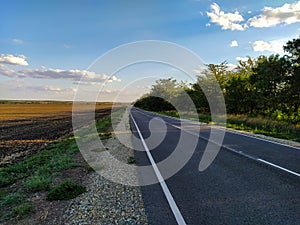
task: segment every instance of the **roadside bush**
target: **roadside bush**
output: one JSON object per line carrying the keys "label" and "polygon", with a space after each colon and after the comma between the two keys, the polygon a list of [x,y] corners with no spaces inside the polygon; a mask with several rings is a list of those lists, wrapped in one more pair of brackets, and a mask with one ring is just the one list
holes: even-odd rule
{"label": "roadside bush", "polygon": [[86,188],[84,186],[77,184],[73,181],[69,180],[67,180],[62,183],[51,188],[48,194],[47,199],[48,200],[68,200],[74,198],[79,195],[85,192],[86,192]]}

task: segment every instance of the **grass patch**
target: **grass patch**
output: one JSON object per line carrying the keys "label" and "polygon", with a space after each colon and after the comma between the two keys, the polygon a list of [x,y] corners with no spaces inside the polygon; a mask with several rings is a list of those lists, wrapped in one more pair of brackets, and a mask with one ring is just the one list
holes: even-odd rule
{"label": "grass patch", "polygon": [[46,176],[42,175],[37,175],[30,177],[25,183],[26,191],[31,192],[44,191],[49,190],[52,180],[51,176],[47,175]]}
{"label": "grass patch", "polygon": [[3,207],[12,207],[17,205],[23,201],[24,199],[24,198],[21,194],[17,193],[12,193],[14,194],[10,194],[1,198],[0,206]]}
{"label": "grass patch", "polygon": [[[231,128],[237,130],[241,130],[255,133],[273,137],[278,138],[285,139],[293,141],[300,142],[300,124],[293,124],[283,121],[279,121],[266,117],[259,116],[253,117],[246,115],[237,115],[227,114],[227,120],[226,127]],[[210,114],[204,114],[198,113],[199,122],[211,123],[211,118]],[[166,115],[174,117],[179,117],[178,111],[161,111],[160,114]],[[184,118],[187,119],[195,120],[195,118]],[[185,115],[182,116],[185,117]]]}
{"label": "grass patch", "polygon": [[107,132],[111,125],[111,116],[107,116],[103,118],[103,119],[96,121],[96,126],[97,130],[100,134],[102,131],[103,133]]}
{"label": "grass patch", "polygon": [[62,171],[63,170],[74,167],[79,165],[74,162],[72,157],[74,153],[79,152],[74,138],[68,138],[62,141],[53,143],[50,147],[34,155],[23,161],[17,163],[13,165],[9,165],[3,168],[0,168],[0,187],[4,187],[14,183],[19,180],[32,176],[35,176],[36,172],[41,175],[46,176],[45,174]]}
{"label": "grass patch", "polygon": [[86,188],[84,186],[77,184],[74,182],[70,180],[67,180],[62,183],[58,185],[53,187],[49,192],[47,198],[47,200],[68,200],[74,198],[79,195],[85,192],[86,192]]}
{"label": "grass patch", "polygon": [[[42,151],[33,155],[28,158],[13,165],[9,165],[0,169],[0,187],[4,188],[18,181],[18,187],[22,190],[27,190],[19,193],[2,193],[0,205],[3,210],[0,213],[0,222],[8,220],[16,217],[21,218],[28,214],[33,210],[34,206],[32,203],[24,202],[24,200],[29,193],[40,191],[46,191],[50,189],[50,186],[54,177],[58,176],[61,171],[74,167],[79,165],[74,161],[73,157],[75,153],[79,152],[74,138],[65,138],[64,140],[52,143],[49,147]],[[14,188],[11,192],[15,191]]]}
{"label": "grass patch", "polygon": [[99,136],[101,140],[111,139],[110,138],[112,137],[112,133],[110,132],[102,132],[98,134],[100,135]]}
{"label": "grass patch", "polygon": [[252,132],[258,134],[262,134],[268,136],[300,142],[300,130],[297,125],[291,124],[287,122],[281,121],[277,121],[270,118],[260,116],[256,117],[250,117],[246,115],[228,115],[227,122],[227,127],[232,128],[238,130],[242,130]]}
{"label": "grass patch", "polygon": [[1,211],[0,212],[0,223],[3,221],[8,220],[18,215],[14,212],[14,208],[17,207],[24,202],[24,197],[22,194],[18,193],[12,193],[1,197],[0,202]]}
{"label": "grass patch", "polygon": [[112,133],[108,131],[111,126],[111,116],[107,116],[102,119],[103,120],[98,120],[96,123],[96,128],[98,132],[99,136],[101,140],[105,140],[110,138],[112,137]]}
{"label": "grass patch", "polygon": [[136,163],[136,159],[134,157],[130,156],[129,158],[128,156],[127,162],[128,164],[132,164]]}
{"label": "grass patch", "polygon": [[16,207],[15,206],[13,210],[15,214],[18,218],[22,218],[27,215],[31,213],[33,209],[33,204],[29,202],[26,202]]}

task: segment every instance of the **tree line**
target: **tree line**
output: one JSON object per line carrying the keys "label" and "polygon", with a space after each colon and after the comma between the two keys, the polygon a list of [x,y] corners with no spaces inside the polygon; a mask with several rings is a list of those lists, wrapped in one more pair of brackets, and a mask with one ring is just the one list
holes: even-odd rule
{"label": "tree line", "polygon": [[[247,57],[247,60],[240,60],[235,69],[229,69],[228,65],[226,61],[219,64],[208,64],[203,72],[197,76],[195,83],[187,84],[182,82],[178,82],[172,78],[158,80],[152,87],[150,92],[135,102],[134,106],[154,111],[173,110],[174,108],[170,101],[174,102],[182,107],[190,107],[184,105],[183,92],[187,93],[193,101],[199,113],[209,113],[210,111],[207,96],[214,94],[215,81],[217,81],[225,98],[227,113],[232,114],[246,114],[252,116],[256,116],[260,115],[294,123],[300,122],[300,37],[289,41],[283,47],[285,54],[282,56],[275,54],[268,56],[262,55],[256,58]],[[205,93],[201,88],[205,87]],[[212,75],[216,79],[211,79]]]}

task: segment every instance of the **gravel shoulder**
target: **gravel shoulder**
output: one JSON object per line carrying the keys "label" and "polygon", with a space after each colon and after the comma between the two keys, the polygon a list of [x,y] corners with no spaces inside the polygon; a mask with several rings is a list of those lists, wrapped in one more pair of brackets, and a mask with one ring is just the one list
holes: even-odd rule
{"label": "gravel shoulder", "polygon": [[[84,182],[84,183],[87,188],[87,192],[72,200],[68,206],[61,221],[62,224],[141,224],[147,224],[147,218],[146,216],[142,198],[141,190],[139,186],[130,186],[116,183],[100,175],[96,172],[89,173]],[[105,148],[104,151],[107,151],[117,159],[121,163],[127,163],[128,157],[134,157],[134,153],[131,141],[131,133],[129,129],[129,115],[127,110],[124,114],[120,123],[123,128],[114,128],[115,132],[110,139],[103,142]],[[137,180],[136,174],[132,173],[130,174],[124,174],[124,176],[129,176],[129,179]],[[122,136],[122,143],[120,143],[118,137],[117,139],[118,132],[127,134]],[[127,131],[123,132],[125,128]]]}

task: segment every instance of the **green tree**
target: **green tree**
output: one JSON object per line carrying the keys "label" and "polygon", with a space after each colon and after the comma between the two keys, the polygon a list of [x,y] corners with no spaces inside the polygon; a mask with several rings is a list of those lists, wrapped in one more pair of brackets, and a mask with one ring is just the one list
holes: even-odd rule
{"label": "green tree", "polygon": [[227,84],[225,98],[227,110],[228,113],[241,114],[248,114],[248,113],[252,114],[254,113],[256,109],[256,105],[255,94],[249,81],[249,76],[245,76],[244,74],[237,72],[228,80]]}
{"label": "green tree", "polygon": [[294,67],[295,66],[299,66],[300,64],[300,37],[296,39],[294,39],[292,40],[287,42],[285,46],[283,47],[284,51],[288,54],[287,56],[291,61]]}
{"label": "green tree", "polygon": [[178,84],[176,80],[172,78],[167,78],[169,79],[161,79],[157,80],[155,84],[152,87],[150,93],[150,95],[160,97],[168,101],[177,97],[182,90],[183,88]]}
{"label": "green tree", "polygon": [[284,92],[288,75],[288,62],[285,58],[278,55],[272,55],[268,57],[266,56],[259,56],[256,67],[253,68],[253,73],[250,77],[250,83],[254,86],[257,102],[257,103],[262,105],[258,108],[260,108],[262,113],[266,113],[270,114],[276,110],[283,107],[282,101],[284,97],[285,92]]}
{"label": "green tree", "polygon": [[295,116],[300,117],[299,115],[300,99],[300,37],[297,39],[293,39],[292,41],[288,41],[286,45],[284,47],[285,52],[287,53],[286,57],[290,62],[289,69],[290,71],[290,75],[287,81],[286,99],[287,97],[288,101],[287,107],[291,112],[295,118]]}
{"label": "green tree", "polygon": [[173,110],[175,109],[173,105],[170,103],[176,104],[177,99],[180,94],[183,90],[185,86],[184,83],[182,83],[178,84],[176,80],[172,78],[167,78],[169,79],[161,79],[157,80],[155,84],[151,87],[150,93],[144,96],[137,101],[134,105],[134,106],[145,109],[145,110],[156,111]]}
{"label": "green tree", "polygon": [[248,114],[248,113],[252,114],[257,112],[258,99],[256,98],[255,93],[253,86],[250,82],[250,76],[253,75],[253,68],[257,65],[257,61],[249,56],[247,60],[240,60],[236,70],[232,71],[230,76],[228,76],[225,89],[225,95],[226,105],[228,113],[232,113],[237,114],[241,113],[244,114]]}
{"label": "green tree", "polygon": [[216,100],[217,102],[220,95],[220,89],[221,87],[221,92],[225,92],[226,83],[230,74],[228,70],[227,62],[225,61],[219,64],[209,64],[205,66],[207,67],[202,74],[197,75],[197,82],[192,85],[192,90],[189,91],[189,95],[190,95],[199,111],[204,112],[209,112],[210,110],[209,105],[207,99],[210,99],[210,101]]}

